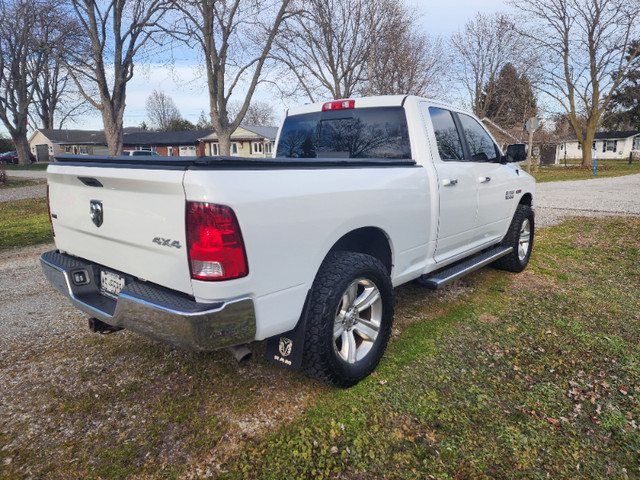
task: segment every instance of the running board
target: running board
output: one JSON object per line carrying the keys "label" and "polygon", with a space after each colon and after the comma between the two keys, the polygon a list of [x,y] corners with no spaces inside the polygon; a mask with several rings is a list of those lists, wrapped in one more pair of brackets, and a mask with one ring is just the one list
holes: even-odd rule
{"label": "running board", "polygon": [[513,247],[496,247],[453,266],[440,271],[431,275],[424,275],[418,278],[418,283],[427,288],[435,290],[444,286],[478,269],[483,267],[504,256],[512,252]]}

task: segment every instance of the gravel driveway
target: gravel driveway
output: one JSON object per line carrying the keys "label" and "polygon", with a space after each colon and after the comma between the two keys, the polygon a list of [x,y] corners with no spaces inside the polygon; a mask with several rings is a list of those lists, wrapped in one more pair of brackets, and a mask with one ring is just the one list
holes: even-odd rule
{"label": "gravel driveway", "polygon": [[[25,187],[4,189],[0,190],[0,203],[11,201],[42,197],[46,196],[46,184]],[[29,178],[41,180],[46,180],[46,171],[14,170],[7,170],[6,172],[8,176],[23,178]]]}
{"label": "gravel driveway", "polygon": [[46,179],[46,170],[7,170],[7,175],[10,176],[23,178]]}
{"label": "gravel driveway", "polygon": [[640,174],[610,178],[599,178],[584,180],[541,183],[537,184],[536,213],[536,227],[542,228],[557,224],[570,217],[640,216]]}

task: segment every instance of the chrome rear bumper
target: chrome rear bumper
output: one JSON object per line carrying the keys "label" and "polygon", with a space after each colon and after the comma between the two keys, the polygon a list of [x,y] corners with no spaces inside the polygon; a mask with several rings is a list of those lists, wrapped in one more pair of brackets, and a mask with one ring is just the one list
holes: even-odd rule
{"label": "chrome rear bumper", "polygon": [[[100,269],[109,270],[93,263],[55,251],[50,251],[40,256],[41,264],[46,277],[55,288],[68,297],[78,309],[112,326],[125,328],[157,340],[178,346],[198,350],[212,350],[254,341],[256,331],[256,325],[253,301],[249,298],[241,298],[210,304],[198,303],[182,294],[126,276],[126,285],[115,300],[100,293]],[[84,282],[78,282],[78,273],[84,273]]]}

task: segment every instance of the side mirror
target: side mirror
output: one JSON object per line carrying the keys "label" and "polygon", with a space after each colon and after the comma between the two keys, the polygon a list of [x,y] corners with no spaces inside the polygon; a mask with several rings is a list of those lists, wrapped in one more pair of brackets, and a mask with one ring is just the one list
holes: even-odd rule
{"label": "side mirror", "polygon": [[509,163],[514,162],[521,162],[527,159],[528,151],[528,146],[523,143],[518,144],[513,144],[508,146],[505,161]]}

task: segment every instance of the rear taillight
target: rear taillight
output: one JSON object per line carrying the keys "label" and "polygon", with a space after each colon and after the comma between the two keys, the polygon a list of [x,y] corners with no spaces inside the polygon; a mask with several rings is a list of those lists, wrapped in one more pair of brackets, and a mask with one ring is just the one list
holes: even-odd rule
{"label": "rear taillight", "polygon": [[322,110],[325,111],[329,110],[348,109],[353,109],[355,106],[355,100],[340,100],[336,101],[328,102],[324,104]]}
{"label": "rear taillight", "polygon": [[188,202],[186,216],[187,240],[192,279],[215,281],[244,277],[248,274],[248,268],[245,250],[239,225],[236,216],[231,208],[224,206],[201,203]]}
{"label": "rear taillight", "polygon": [[51,213],[50,202],[49,190],[49,186],[47,183],[46,194],[47,209],[48,211],[49,219],[52,231],[53,237],[55,237],[55,231],[53,226]]}

